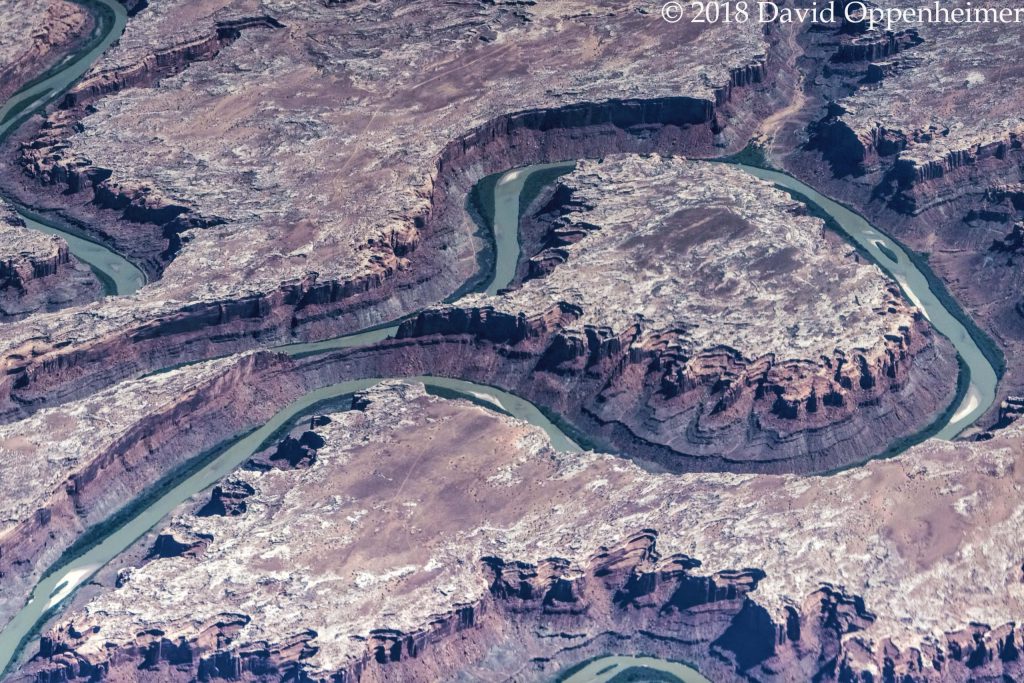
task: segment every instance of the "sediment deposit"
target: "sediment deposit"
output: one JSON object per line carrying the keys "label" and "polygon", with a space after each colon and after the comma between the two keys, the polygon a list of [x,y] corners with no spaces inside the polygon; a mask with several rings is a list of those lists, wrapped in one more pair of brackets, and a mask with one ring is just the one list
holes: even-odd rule
{"label": "sediment deposit", "polygon": [[[162,278],[135,297],[12,327],[0,346],[6,380],[0,393],[17,401],[0,406],[8,420],[41,397],[68,399],[78,392],[48,368],[74,366],[95,385],[111,382],[104,359],[117,357],[136,372],[180,361],[238,350],[262,342],[330,336],[397,317],[444,298],[477,273],[478,228],[464,210],[465,194],[478,178],[519,164],[632,150],[711,152],[741,146],[764,104],[760,94],[771,80],[769,52],[774,40],[759,27],[669,26],[643,2],[636,0],[596,11],[589,2],[452,4],[439,11],[435,3],[153,3],[130,20],[125,36],[47,119],[25,129],[9,150],[20,165],[7,171],[5,183],[13,193],[85,219],[100,238]],[[13,358],[30,339],[36,351],[32,361]]]}
{"label": "sediment deposit", "polygon": [[46,235],[28,228],[10,205],[0,199],[0,324],[23,318],[33,313],[50,311],[98,299],[102,294],[102,286],[88,267],[70,255],[67,244],[61,237]]}
{"label": "sediment deposit", "polygon": [[445,374],[473,377],[517,392],[567,418],[581,433],[632,454],[652,458],[672,469],[815,471],[859,462],[930,426],[954,399],[957,371],[955,352],[876,266],[863,262],[856,250],[781,191],[729,165],[630,155],[581,163],[523,223],[524,239],[539,249],[520,269],[520,283],[497,296],[471,295],[451,305],[429,309],[402,326],[398,338],[427,344],[469,339],[470,346],[460,355],[471,369],[453,369],[450,352],[436,354]]}
{"label": "sediment deposit", "polygon": [[[421,386],[390,383],[366,392],[352,410],[313,420],[295,433],[310,446],[303,464],[278,459],[236,471],[215,492],[197,495],[165,526],[140,541],[132,563],[104,588],[45,635],[39,655],[11,680],[132,679],[142,673],[162,680],[299,678],[348,681],[438,681],[484,671],[524,681],[547,680],[559,667],[603,650],[660,652],[694,661],[715,681],[871,680],[938,681],[1020,676],[1021,637],[1012,625],[1024,607],[1020,576],[1020,428],[1012,428],[987,445],[927,443],[892,461],[881,461],[828,478],[716,474],[650,474],[619,458],[594,453],[566,455],[552,451],[541,431],[473,404],[426,396]],[[227,491],[235,502],[227,515],[211,505]]]}

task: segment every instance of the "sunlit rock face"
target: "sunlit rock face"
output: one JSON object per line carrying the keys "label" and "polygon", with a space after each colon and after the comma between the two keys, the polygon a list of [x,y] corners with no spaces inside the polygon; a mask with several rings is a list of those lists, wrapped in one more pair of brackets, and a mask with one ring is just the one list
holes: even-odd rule
{"label": "sunlit rock face", "polygon": [[[427,396],[421,386],[394,382],[362,393],[353,410],[301,421],[287,439],[308,444],[310,460],[299,467],[276,457],[276,446],[178,509],[172,520],[145,537],[43,638],[40,654],[11,680],[156,677],[171,681],[201,678],[408,681],[462,680],[482,671],[528,681],[548,681],[560,668],[602,651],[659,653],[693,662],[713,680],[850,680],[885,669],[909,681],[966,680],[972,676],[1018,676],[1021,639],[1010,624],[1021,610],[1019,526],[1024,509],[1016,496],[1020,430],[1014,427],[988,445],[928,443],[901,456],[825,478],[721,474],[652,474],[614,455],[556,453],[540,430],[469,402]],[[210,507],[228,496],[231,509]]]}
{"label": "sunlit rock face", "polygon": [[953,402],[958,367],[953,349],[902,296],[896,284],[788,195],[728,164],[629,155],[582,163],[532,208],[522,230],[531,258],[521,266],[516,285],[496,296],[470,295],[449,306],[431,309],[403,326],[400,336],[413,339],[472,337],[480,348],[503,356],[482,377],[509,386],[566,416],[583,432],[629,453],[649,457],[673,469],[813,471],[859,462],[928,427]]}
{"label": "sunlit rock face", "polygon": [[[1019,66],[1024,51],[1013,23],[933,21],[896,23],[892,31],[872,30],[848,23],[805,34],[801,41],[807,58],[807,94],[802,108],[774,148],[784,165],[819,190],[852,205],[879,226],[923,256],[953,296],[1005,356],[1006,372],[999,390],[1000,398],[1024,394],[1024,297],[1024,275],[1020,253],[1011,248],[1024,215],[1024,161],[1020,101],[1024,81]],[[975,11],[1007,9],[995,2],[974,2],[970,8]],[[995,406],[979,421],[983,427],[999,422]],[[885,0],[873,3],[884,10],[907,8],[899,3]],[[945,9],[968,6],[947,4]]]}

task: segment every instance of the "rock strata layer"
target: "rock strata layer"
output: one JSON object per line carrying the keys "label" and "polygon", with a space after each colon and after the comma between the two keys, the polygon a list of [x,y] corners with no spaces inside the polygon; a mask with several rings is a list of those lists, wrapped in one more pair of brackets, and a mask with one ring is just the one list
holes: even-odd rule
{"label": "rock strata layer", "polygon": [[930,443],[914,448],[897,461],[881,461],[828,478],[715,474],[650,474],[612,455],[554,453],[540,430],[465,401],[430,397],[418,386],[391,382],[364,393],[354,409],[305,422],[291,440],[307,442],[316,454],[303,466],[246,467],[181,508],[170,522],[139,542],[134,561],[45,635],[39,653],[12,680],[134,679],[189,680],[460,681],[482,671],[526,681],[547,680],[562,667],[601,651],[650,652],[694,662],[713,680],[933,681],[1019,678],[1021,637],[1012,625],[1022,606],[1019,477],[1021,432],[1016,426],[986,445]]}
{"label": "rock strata layer", "polygon": [[[992,339],[990,354],[998,366],[1000,350],[1005,359],[1007,373],[1000,387],[1000,399],[1024,391],[1024,307],[1020,306],[1024,277],[1019,257],[993,244],[1013,238],[1014,225],[1024,218],[1020,189],[1024,176],[1024,157],[1021,152],[1024,123],[1019,114],[1021,44],[1010,24],[941,21],[926,23],[899,23],[889,32],[850,24],[821,27],[803,38],[810,74],[806,109],[796,118],[813,121],[802,133],[773,146],[788,167],[820,190],[849,203],[917,252],[926,253],[929,266],[944,282],[953,296]],[[995,405],[981,423],[988,426],[999,420]],[[991,3],[973,3],[976,11],[1001,9]],[[873,3],[886,9],[903,7],[888,0]]]}
{"label": "rock strata layer", "polygon": [[[816,471],[859,462],[928,427],[953,402],[958,367],[954,350],[901,295],[897,285],[817,219],[803,214],[805,206],[730,165],[631,155],[580,163],[575,172],[561,178],[548,203],[524,222],[525,241],[539,249],[520,270],[521,283],[496,296],[474,295],[424,313],[402,325],[398,339],[426,344],[461,340],[471,346],[457,356],[439,353],[437,371],[478,378],[528,397],[569,420],[581,433],[632,454],[649,457],[672,469]],[[453,358],[464,361],[470,368],[455,368]]]}
{"label": "rock strata layer", "polygon": [[27,420],[0,428],[0,577],[5,588],[0,596],[0,628],[23,604],[34,581],[82,535],[121,510],[175,470],[227,438],[260,425],[300,392],[302,384],[286,372],[291,367],[285,358],[271,354],[259,353],[196,365],[129,382],[68,405],[42,410]]}
{"label": "rock strata layer", "polygon": [[[31,408],[44,394],[60,401],[79,393],[50,368],[74,366],[95,385],[111,382],[105,359],[116,356],[132,374],[175,362],[236,351],[261,342],[327,337],[389,320],[444,298],[477,274],[478,228],[464,210],[465,195],[479,177],[520,164],[624,151],[685,151],[705,154],[740,146],[764,105],[760,95],[771,79],[768,54],[774,40],[759,27],[671,26],[639,0],[597,10],[589,3],[455,3],[439,12],[435,2],[336,3],[245,2],[197,3],[180,1],[152,3],[130,20],[125,35],[56,111],[18,137],[20,166],[5,175],[11,192],[88,219],[100,238],[162,277],[136,297],[17,326],[0,343],[0,414],[8,419]],[[24,360],[23,348],[34,346],[33,360]]]}
{"label": "rock strata layer", "polygon": [[50,311],[95,300],[102,295],[102,287],[89,267],[75,259],[70,253],[66,242],[59,237],[48,235],[29,229],[9,204],[0,199],[0,323],[21,319],[33,313]]}

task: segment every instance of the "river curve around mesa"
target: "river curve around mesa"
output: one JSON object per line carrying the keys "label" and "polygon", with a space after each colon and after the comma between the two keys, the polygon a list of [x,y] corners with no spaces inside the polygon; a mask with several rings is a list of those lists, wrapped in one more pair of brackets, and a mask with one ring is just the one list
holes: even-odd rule
{"label": "river curve around mesa", "polygon": [[[367,389],[383,381],[380,377],[342,382],[308,393],[285,407],[261,427],[222,445],[208,462],[179,482],[135,505],[139,510],[90,548],[38,582],[29,601],[0,634],[0,673],[5,670],[42,621],[52,615],[73,592],[106,564],[126,550],[178,506],[210,487],[233,471],[283,428],[327,403]],[[545,417],[535,406],[520,398],[495,388],[455,379],[419,376],[401,379],[405,381],[422,382],[430,392],[448,395],[454,393],[531,423],[544,429],[555,448],[569,453],[582,450]]]}
{"label": "river curve around mesa", "polygon": [[[10,98],[0,109],[0,142],[29,116],[57,99],[90,68],[94,61],[123,33],[127,20],[126,8],[115,0],[92,0],[88,6],[96,20],[94,31],[84,45]],[[96,273],[108,295],[125,295],[133,293],[146,284],[146,276],[138,267],[112,249],[76,233],[50,219],[44,217],[7,198],[27,227],[47,234],[58,235],[66,241],[72,254]]]}
{"label": "river curve around mesa", "polygon": [[[44,617],[54,613],[82,583],[162,520],[171,510],[235,469],[276,431],[322,403],[369,388],[382,379],[362,379],[340,383],[309,393],[280,411],[262,427],[227,443],[197,471],[134,504],[132,516],[112,529],[86,551],[59,566],[36,585],[30,601],[0,633],[0,672],[4,671]],[[743,170],[808,198],[831,216],[845,233],[900,284],[908,298],[920,307],[936,329],[952,341],[971,374],[971,384],[959,407],[938,436],[951,439],[985,412],[994,400],[998,374],[964,325],[929,285],[929,280],[900,245],[876,229],[862,217],[784,173],[740,165]],[[105,8],[112,14],[97,23],[97,32],[86,46],[9,100],[0,111],[0,138],[20,123],[28,112],[46,105],[84,74],[91,64],[123,31],[127,14],[116,0],[91,0],[90,9]],[[494,294],[513,279],[519,258],[518,230],[520,195],[531,176],[559,165],[545,164],[510,171],[499,178],[494,191],[495,272],[485,291]],[[524,419],[546,430],[555,448],[574,452],[580,448],[529,402],[498,389],[455,379],[417,377],[410,380],[422,382],[435,391],[459,394]],[[63,236],[76,256],[113,280],[116,294],[131,293],[146,281],[140,270],[115,252],[49,223],[47,218],[31,215],[25,216],[30,227]],[[688,666],[676,671],[665,666],[684,666],[654,659],[638,664],[635,658],[613,656],[595,660],[566,680],[575,683],[603,679],[596,676],[642,666],[660,669],[690,683],[706,681]],[[392,324],[325,341],[282,346],[275,349],[296,356],[375,343],[393,335],[398,325]],[[596,677],[579,678],[583,672]]]}
{"label": "river curve around mesa", "polygon": [[[816,205],[830,217],[847,238],[856,243],[875,263],[897,281],[907,298],[921,310],[933,326],[953,343],[970,377],[969,387],[947,423],[935,434],[936,438],[951,440],[981,417],[993,404],[1000,375],[961,319],[931,285],[939,279],[921,270],[928,267],[912,258],[900,244],[874,227],[863,217],[793,177],[779,171],[737,164],[744,171],[799,195],[799,199]],[[0,110],[0,139],[23,121],[28,112],[41,109],[70,87],[123,32],[128,17],[123,6],[115,0],[90,0],[87,5],[97,17],[96,30],[87,45],[16,94]],[[572,162],[563,162],[510,170],[498,178],[493,191],[494,210],[492,230],[494,236],[496,260],[493,277],[483,292],[494,295],[513,280],[519,259],[518,225],[521,193],[532,175],[560,168],[568,169]],[[15,204],[28,227],[64,237],[74,255],[95,270],[110,294],[130,294],[146,283],[145,275],[134,264],[107,247],[82,237]],[[395,323],[328,340],[280,346],[276,349],[296,357],[384,341],[398,329]]]}
{"label": "river curve around mesa", "polygon": [[782,172],[738,164],[743,171],[800,195],[801,199],[817,205],[834,220],[847,238],[855,242],[876,264],[899,284],[906,297],[919,308],[935,329],[952,343],[969,373],[970,383],[965,394],[946,425],[934,435],[938,439],[951,440],[981,417],[995,401],[999,376],[995,368],[965,325],[932,286],[932,281],[939,282],[935,275],[930,279],[918,266],[903,246],[870,224],[865,218],[839,203],[821,194],[804,183]]}

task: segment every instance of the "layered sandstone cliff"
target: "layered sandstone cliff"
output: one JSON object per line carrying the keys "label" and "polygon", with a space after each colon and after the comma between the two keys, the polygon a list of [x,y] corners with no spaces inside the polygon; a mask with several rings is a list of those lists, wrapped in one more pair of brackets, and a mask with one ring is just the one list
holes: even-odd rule
{"label": "layered sandstone cliff", "polygon": [[[896,24],[893,32],[867,30],[851,24],[822,27],[802,37],[809,94],[797,119],[811,124],[772,147],[779,161],[818,189],[853,205],[873,222],[920,253],[962,307],[990,339],[981,344],[995,367],[1007,369],[999,390],[1000,398],[1020,393],[1024,385],[1024,367],[1019,360],[1024,343],[1024,309],[1021,305],[1024,273],[1014,257],[991,249],[993,240],[1011,236],[1013,225],[1024,217],[1024,204],[1014,197],[1024,175],[1019,111],[1021,46],[1009,24],[944,22]],[[999,419],[994,405],[981,424],[991,425]],[[996,7],[990,3],[973,3],[976,10]],[[875,3],[885,9],[897,6],[888,0]]]}
{"label": "layered sandstone cliff", "polygon": [[63,53],[71,48],[75,41],[92,29],[94,21],[90,14],[83,6],[67,0],[19,0],[5,4],[0,15],[0,102],[4,102],[22,86],[44,70],[58,61]]}
{"label": "layered sandstone cliff", "polygon": [[877,267],[862,262],[856,251],[785,194],[728,165],[658,157],[624,156],[580,164],[574,173],[563,177],[549,204],[523,226],[527,242],[541,249],[520,270],[521,283],[495,297],[476,295],[425,312],[402,325],[398,339],[427,344],[461,339],[476,352],[499,360],[467,359],[472,369],[454,368],[449,353],[438,354],[438,371],[477,378],[516,391],[564,417],[589,438],[674,469],[817,471],[859,462],[930,426],[954,400],[958,364],[950,343],[936,333]]}
{"label": "layered sandstone cliff", "polygon": [[33,313],[50,311],[95,300],[102,295],[102,286],[88,267],[77,260],[69,252],[67,243],[59,237],[48,235],[29,229],[9,204],[0,199],[0,324],[23,318]]}
{"label": "layered sandstone cliff", "polygon": [[308,444],[301,463],[268,455],[229,476],[214,492],[199,494],[98,581],[106,587],[84,601],[44,636],[37,655],[11,680],[137,679],[404,681],[463,680],[479,671],[524,681],[548,680],[557,670],[595,653],[646,651],[693,662],[715,681],[986,680],[1019,677],[1021,636],[1012,625],[1022,607],[1019,477],[1019,428],[987,445],[928,442],[901,457],[826,478],[714,474],[650,474],[612,455],[555,453],[539,430],[465,401],[428,397],[421,386],[390,383],[363,393],[351,409],[298,425],[295,439]]}
{"label": "layered sandstone cliff", "polygon": [[0,625],[4,625],[25,600],[32,585],[83,534],[115,514],[188,461],[227,438],[260,425],[301,391],[301,381],[287,375],[288,363],[283,357],[258,353],[183,368],[119,385],[72,404],[40,411],[30,419],[0,428],[0,576],[4,589],[0,595]]}
{"label": "layered sandstone cliff", "polygon": [[[162,365],[247,348],[255,343],[331,336],[392,319],[447,296],[476,275],[477,254],[486,244],[464,209],[465,195],[479,177],[519,164],[627,150],[713,151],[713,145],[739,146],[762,104],[756,95],[769,78],[769,37],[758,27],[671,27],[637,1],[596,12],[588,2],[451,4],[440,14],[433,3],[261,4],[259,12],[240,2],[211,7],[182,2],[153,3],[131,21],[124,37],[34,137],[28,129],[21,137],[24,174],[8,174],[6,185],[26,198],[86,217],[101,238],[163,278],[134,298],[13,327],[0,345],[4,370],[0,413],[9,419],[45,396],[62,400],[80,392],[51,368],[72,366],[94,386]],[[114,355],[125,372],[111,375],[105,360]],[[35,349],[30,360],[20,350],[28,343]],[[702,56],[717,55],[710,67]]]}

